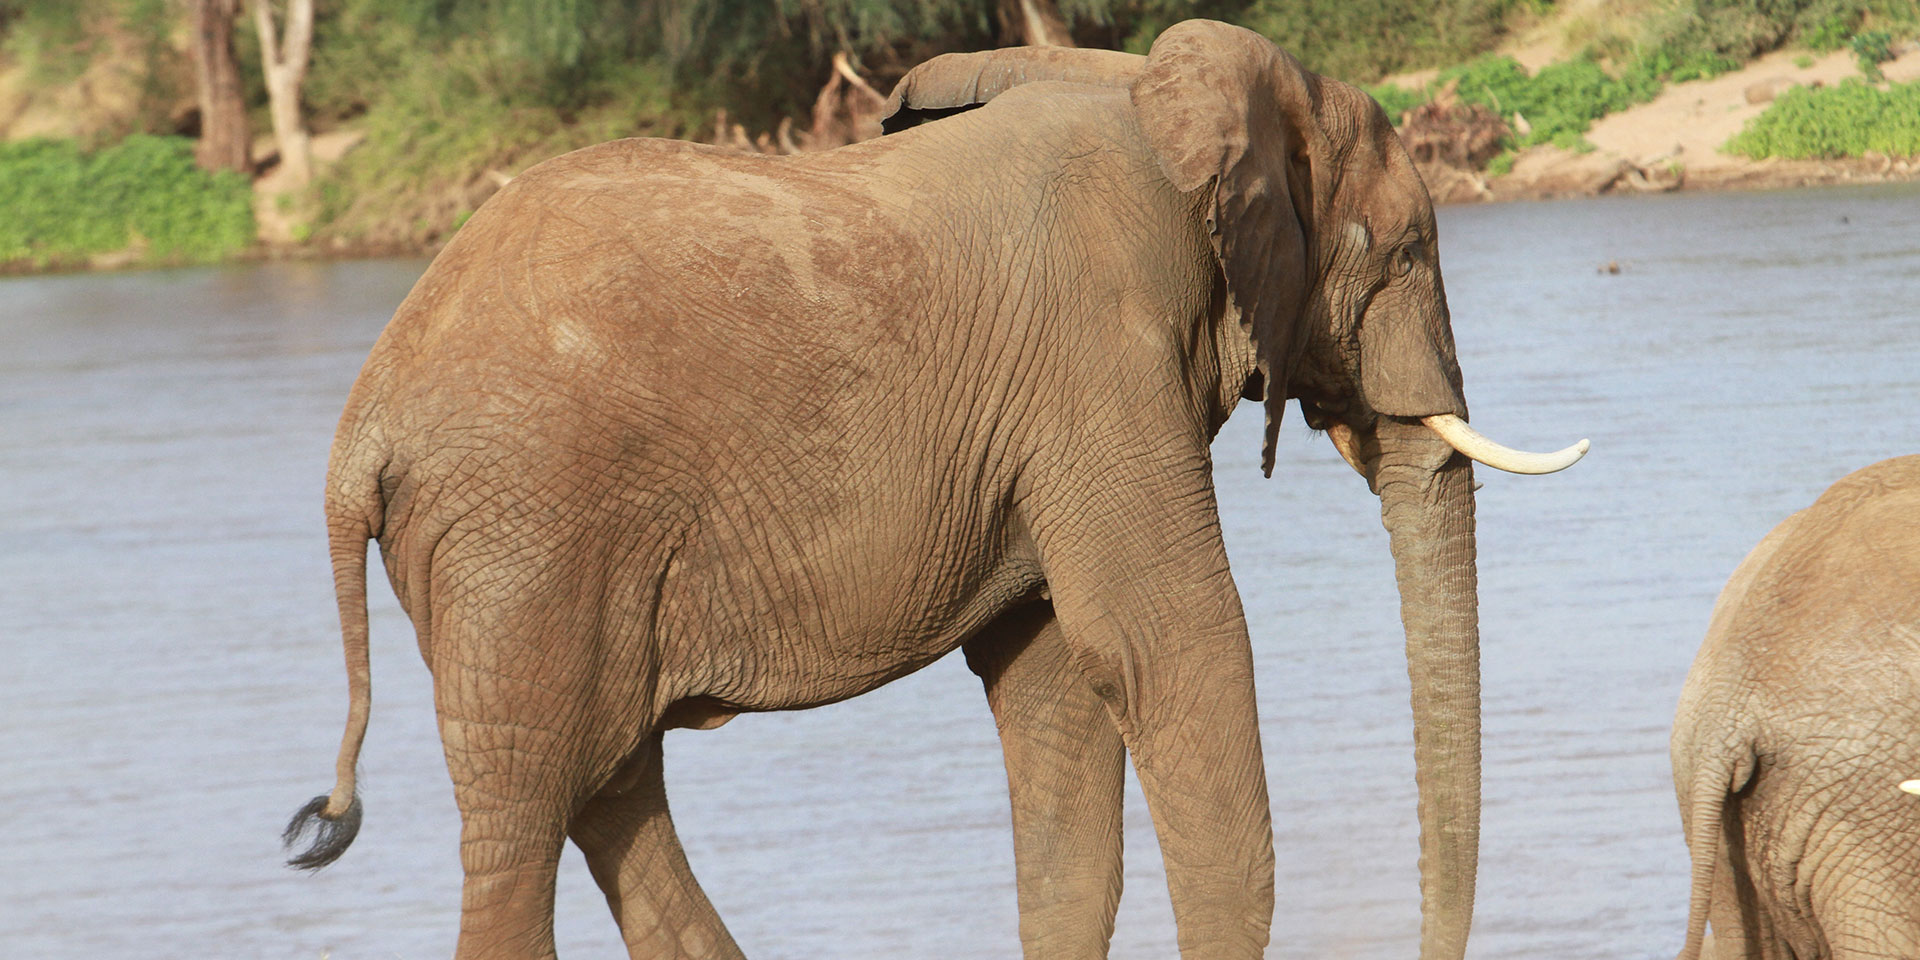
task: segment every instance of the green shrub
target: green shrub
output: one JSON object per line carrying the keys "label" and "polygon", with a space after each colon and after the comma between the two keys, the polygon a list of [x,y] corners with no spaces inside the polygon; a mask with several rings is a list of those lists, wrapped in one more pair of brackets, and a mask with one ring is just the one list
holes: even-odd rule
{"label": "green shrub", "polygon": [[0,263],[28,261],[38,266],[83,261],[86,257],[142,244],[148,262],[207,262],[227,257],[251,244],[254,229],[249,182],[237,173],[208,174],[193,163],[193,142],[184,138],[135,135],[105,149],[87,154],[73,142],[41,139],[0,144]]}
{"label": "green shrub", "polygon": [[1550,142],[1578,150],[1582,135],[1598,117],[1653,98],[1660,84],[1648,74],[1631,74],[1622,78],[1612,77],[1593,60],[1581,58],[1544,67],[1532,77],[1511,57],[1486,57],[1442,73],[1436,83],[1458,82],[1457,93],[1465,101],[1482,104],[1509,120],[1518,111],[1532,128],[1526,137],[1516,137],[1515,145],[1521,147]]}
{"label": "green shrub", "polygon": [[1765,112],[1749,121],[1745,128],[1722,147],[1723,151],[1759,159],[1769,157],[1800,159],[1858,157],[1870,151],[1897,156],[1920,156],[1920,83],[1897,84],[1885,92],[1854,78],[1833,87],[1817,89],[1795,87],[1783,93]]}
{"label": "green shrub", "polygon": [[1430,3],[1423,0],[1375,0],[1363,3],[1346,0],[1256,0],[1224,18],[1264,34],[1316,72],[1352,82],[1371,82],[1395,71],[1457,63],[1495,46],[1503,35],[1508,14],[1527,4],[1510,0],[1452,0],[1446,3]]}
{"label": "green shrub", "polygon": [[[1821,21],[1803,35],[1802,40],[1812,50],[1825,53],[1838,49],[1846,43],[1850,24],[1845,16],[1831,15]],[[1809,64],[1813,58],[1808,57]]]}
{"label": "green shrub", "polygon": [[500,95],[471,65],[477,53],[458,45],[448,53],[423,58],[392,80],[359,120],[368,138],[316,181],[317,230],[322,236],[380,245],[429,243],[450,232],[456,216],[479,200],[467,187],[495,170],[510,174],[572,149],[629,136],[678,136],[694,133],[701,117],[675,106],[667,70],[653,61],[605,71],[601,84],[575,92],[588,105],[566,112]]}
{"label": "green shrub", "polygon": [[1409,89],[1395,84],[1381,84],[1366,88],[1367,92],[1379,103],[1390,120],[1397,125],[1404,114],[1428,102],[1430,96],[1426,91]]}
{"label": "green shrub", "polygon": [[1920,27],[1920,5],[1910,0],[1677,0],[1660,16],[1650,21],[1638,46],[1637,67],[1674,83],[1724,73],[1759,55],[1798,41],[1817,51],[1838,50],[1860,25],[1867,20],[1904,36]]}
{"label": "green shrub", "polygon": [[1885,79],[1878,65],[1894,58],[1891,48],[1892,35],[1889,31],[1877,30],[1858,33],[1850,39],[1849,45],[1854,52],[1862,72],[1868,80],[1876,83]]}

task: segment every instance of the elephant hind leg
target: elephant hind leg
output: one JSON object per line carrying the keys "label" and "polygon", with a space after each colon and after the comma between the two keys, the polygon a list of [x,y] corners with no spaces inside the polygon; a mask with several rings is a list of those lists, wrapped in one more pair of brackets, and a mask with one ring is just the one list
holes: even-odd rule
{"label": "elephant hind leg", "polygon": [[671,821],[663,780],[662,734],[656,733],[644,741],[611,782],[587,802],[574,818],[569,834],[584,853],[592,873],[606,897],[632,958],[683,957],[699,960],[739,960],[743,956],[692,873]]}
{"label": "elephant hind leg", "polygon": [[[457,960],[554,958],[553,911],[558,864],[573,818],[633,747],[647,704],[611,703],[597,691],[597,678],[609,667],[604,639],[568,610],[551,610],[536,601],[576,585],[528,577],[512,591],[435,598],[428,653],[444,751],[462,821],[461,860],[465,876]],[[438,575],[458,582],[453,570]],[[644,677],[644,663],[633,669]]]}
{"label": "elephant hind leg", "polygon": [[460,856],[465,876],[456,960],[554,958],[553,914],[557,868],[564,841],[567,806],[564,796],[542,789],[518,772],[521,763],[497,764],[494,758],[542,756],[529,751],[532,740],[545,739],[519,725],[465,720],[442,715],[442,734],[462,821]]}

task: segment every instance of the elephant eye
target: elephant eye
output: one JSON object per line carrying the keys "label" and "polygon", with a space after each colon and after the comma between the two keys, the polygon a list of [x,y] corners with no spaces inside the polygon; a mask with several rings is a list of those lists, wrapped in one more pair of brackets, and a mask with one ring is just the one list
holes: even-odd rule
{"label": "elephant eye", "polygon": [[1404,276],[1410,271],[1413,261],[1413,255],[1411,246],[1400,246],[1391,257],[1390,268],[1393,276],[1398,277]]}

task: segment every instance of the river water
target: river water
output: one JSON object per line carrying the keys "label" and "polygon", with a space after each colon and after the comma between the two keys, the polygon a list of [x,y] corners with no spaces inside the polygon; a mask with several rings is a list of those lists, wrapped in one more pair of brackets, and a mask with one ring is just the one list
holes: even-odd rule
{"label": "river water", "polygon": [[[370,343],[425,264],[375,260],[0,280],[0,859],[0,943],[11,958],[428,958],[451,953],[458,913],[457,818],[436,738],[427,676],[394,601],[377,585],[373,610],[375,714],[362,765],[366,828],[341,862],[313,877],[282,868],[277,833],[300,802],[327,789],[346,702],[319,505],[331,426]],[[1591,436],[1588,461],[1561,475],[1528,479],[1483,471],[1479,510],[1486,722],[1484,840],[1473,957],[1666,957],[1681,942],[1688,871],[1667,769],[1666,738],[1676,695],[1721,583],[1768,528],[1854,468],[1920,447],[1920,188],[1905,186],[1476,206],[1441,211],[1443,258],[1475,426],[1512,444],[1546,449]],[[954,657],[869,696],[809,713],[743,717],[720,730],[668,738],[669,787],[691,862],[752,958],[1007,958],[1018,954],[1005,788],[992,724],[974,678]],[[1259,478],[1257,409],[1231,420],[1215,447],[1225,534],[1253,630],[1279,865],[1273,958],[1408,958],[1417,944],[1416,834],[1408,698],[1391,569],[1376,500],[1296,414],[1284,429],[1275,480]],[[1136,790],[1128,808],[1128,876],[1114,956],[1172,957],[1174,932],[1148,816]],[[623,956],[612,923],[578,856],[570,850],[558,888],[562,956]]]}

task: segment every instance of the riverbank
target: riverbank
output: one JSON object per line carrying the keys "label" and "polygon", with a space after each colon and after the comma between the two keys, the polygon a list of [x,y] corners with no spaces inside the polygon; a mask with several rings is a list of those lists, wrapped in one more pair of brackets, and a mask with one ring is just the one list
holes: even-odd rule
{"label": "riverbank", "polygon": [[[825,148],[878,134],[876,114],[893,79],[939,48],[854,58],[843,49],[815,67],[789,63],[784,95],[702,85],[658,56],[610,60],[589,73],[531,73],[474,57],[455,35],[368,9],[336,15],[336,26],[382,24],[378,43],[353,32],[328,34],[308,94],[315,177],[301,184],[283,170],[258,115],[249,163],[238,173],[240,209],[208,209],[217,191],[173,162],[164,181],[147,168],[120,164],[122,185],[110,199],[94,188],[102,157],[147,131],[157,153],[178,154],[198,129],[179,36],[141,31],[130,13],[73,28],[96,36],[89,53],[56,70],[26,40],[56,36],[30,18],[0,22],[0,257],[0,274],[212,262],[434,253],[499,188],[528,166],[571,149],[622,136],[678,136],[736,150],[778,154]],[[1810,105],[1813,96],[1876,94],[1856,84],[1864,69],[1884,73],[1884,83],[1920,80],[1920,48],[1912,21],[1845,10],[1818,21],[1810,10],[1777,12],[1776,22],[1728,21],[1703,34],[1693,27],[1726,13],[1718,0],[1690,0],[1686,18],[1657,3],[1577,0],[1519,6],[1477,0],[1476,10],[1502,23],[1473,44],[1394,59],[1376,44],[1332,48],[1249,5],[1244,17],[1331,76],[1376,78],[1393,64],[1453,62],[1455,66],[1394,76],[1370,90],[1398,116],[1424,112],[1431,123],[1402,128],[1437,204],[1684,190],[1745,190],[1920,179],[1920,147],[1911,134],[1880,153],[1858,143],[1799,152],[1846,159],[1760,159],[1722,152],[1732,138],[1784,97],[1801,106],[1801,126],[1865,130],[1864,113],[1890,114],[1885,104]],[[1076,40],[1137,48],[1158,27],[1143,19],[1118,33],[1080,36]],[[39,150],[34,183],[5,161],[7,147],[57,137]],[[121,211],[163,205],[169,215],[137,221]],[[1920,113],[1920,86],[1908,85],[1900,110]],[[949,37],[941,42],[976,50],[991,37]],[[182,223],[204,225],[184,240],[166,236]],[[131,0],[97,0],[99,8],[130,7]],[[546,77],[538,97],[522,81]]]}
{"label": "riverbank", "polygon": [[[1523,153],[1511,174],[1493,178],[1456,178],[1429,184],[1438,206],[1555,200],[1606,195],[1635,195],[1640,193],[1766,191],[1833,185],[1863,185],[1920,181],[1920,160],[1882,157],[1810,161],[1767,160],[1709,163],[1696,170],[1635,163],[1615,153],[1576,153],[1544,145]],[[220,261],[237,264],[311,260],[351,260],[386,257],[432,257],[451,239],[451,234],[428,242],[379,242],[332,237],[324,240],[265,239]],[[164,267],[180,264],[147,261],[140,246],[42,265],[26,260],[0,263],[0,277]],[[287,230],[285,216],[263,221],[262,232]]]}
{"label": "riverbank", "polygon": [[[1763,190],[1837,184],[1920,180],[1920,158],[1879,155],[1818,160],[1756,159],[1723,151],[1722,146],[1794,87],[1829,88],[1861,75],[1853,54],[1841,50],[1818,56],[1801,51],[1776,51],[1719,76],[1669,85],[1654,100],[1599,118],[1584,136],[1593,149],[1578,152],[1549,144],[1528,148],[1515,158],[1510,172],[1495,177],[1465,171],[1425,171],[1437,202],[1460,203],[1685,190]],[[1920,81],[1920,45],[1911,45],[1880,67],[1888,83]]]}

